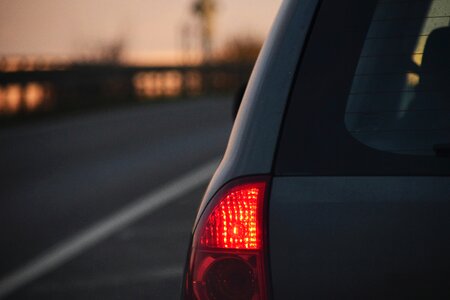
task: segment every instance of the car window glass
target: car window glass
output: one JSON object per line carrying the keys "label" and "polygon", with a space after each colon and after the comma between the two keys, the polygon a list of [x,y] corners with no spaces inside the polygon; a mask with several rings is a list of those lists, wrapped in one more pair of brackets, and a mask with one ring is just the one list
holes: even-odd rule
{"label": "car window glass", "polygon": [[[352,136],[364,144],[378,150],[411,155],[433,155],[450,144],[450,26],[450,1],[445,0],[423,1],[391,1],[378,1],[368,31],[353,80],[345,114],[345,124]],[[423,11],[428,11],[424,17]]]}
{"label": "car window glass", "polygon": [[323,0],[312,26],[308,41],[301,55],[284,120],[274,166],[274,174],[281,175],[450,175],[450,48],[450,1],[444,0]]}

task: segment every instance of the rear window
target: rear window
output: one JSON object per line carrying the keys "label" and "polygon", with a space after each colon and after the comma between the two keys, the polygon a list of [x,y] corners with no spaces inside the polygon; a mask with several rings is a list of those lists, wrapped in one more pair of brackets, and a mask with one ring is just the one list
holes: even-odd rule
{"label": "rear window", "polygon": [[450,1],[444,0],[378,0],[348,1],[322,1],[305,50],[300,62],[284,124],[276,160],[275,172],[280,175],[302,174],[367,175],[449,175],[450,168]]}

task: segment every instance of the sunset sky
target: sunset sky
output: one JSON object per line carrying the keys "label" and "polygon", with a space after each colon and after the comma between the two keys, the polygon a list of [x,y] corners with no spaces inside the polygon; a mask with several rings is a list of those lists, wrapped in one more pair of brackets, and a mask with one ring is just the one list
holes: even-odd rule
{"label": "sunset sky", "polygon": [[[100,45],[119,39],[124,39],[126,49],[125,53],[128,60],[146,63],[165,62],[176,62],[180,60],[182,27],[195,28],[195,20],[190,10],[193,0],[13,0],[0,0],[0,56],[21,55],[60,57],[64,56],[75,57]],[[282,0],[217,0],[217,9],[214,46],[217,48],[233,36],[255,36],[264,39]]]}

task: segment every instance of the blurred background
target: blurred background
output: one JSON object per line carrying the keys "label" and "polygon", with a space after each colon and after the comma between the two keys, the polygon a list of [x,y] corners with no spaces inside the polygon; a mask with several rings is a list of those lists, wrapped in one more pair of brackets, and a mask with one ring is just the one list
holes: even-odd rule
{"label": "blurred background", "polygon": [[224,150],[231,129],[233,99],[247,82],[254,63],[282,0],[76,0],[24,0],[16,1],[0,0],[0,284],[0,299],[178,299],[191,230],[198,206],[208,181]]}
{"label": "blurred background", "polygon": [[13,116],[24,116],[89,108],[122,103],[128,103],[160,99],[193,97],[203,95],[223,95],[231,93],[248,78],[250,71],[279,4],[280,0],[224,0],[134,1],[81,0],[74,2],[50,0],[30,1],[11,1],[1,0],[0,9],[0,114],[3,119]]}

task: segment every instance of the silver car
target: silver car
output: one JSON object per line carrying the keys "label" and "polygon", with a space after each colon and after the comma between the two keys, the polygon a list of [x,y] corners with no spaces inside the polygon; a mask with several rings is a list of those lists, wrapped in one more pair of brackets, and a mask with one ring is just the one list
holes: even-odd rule
{"label": "silver car", "polygon": [[245,93],[224,158],[210,183],[200,207],[193,231],[183,289],[184,299],[450,299],[450,0],[289,0],[284,2],[269,37],[264,46]]}

